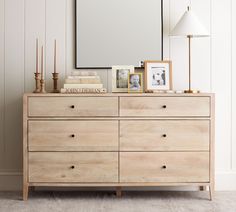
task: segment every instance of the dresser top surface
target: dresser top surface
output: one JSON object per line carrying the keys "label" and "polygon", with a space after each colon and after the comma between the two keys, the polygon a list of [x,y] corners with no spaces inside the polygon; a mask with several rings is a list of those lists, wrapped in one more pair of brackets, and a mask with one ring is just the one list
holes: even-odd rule
{"label": "dresser top surface", "polygon": [[46,93],[42,94],[30,93],[25,93],[24,96],[31,97],[212,97],[215,95],[212,93],[205,93],[187,94],[183,93],[179,94],[173,93],[113,93],[95,94],[88,94],[90,93],[82,94],[71,94],[53,93]]}

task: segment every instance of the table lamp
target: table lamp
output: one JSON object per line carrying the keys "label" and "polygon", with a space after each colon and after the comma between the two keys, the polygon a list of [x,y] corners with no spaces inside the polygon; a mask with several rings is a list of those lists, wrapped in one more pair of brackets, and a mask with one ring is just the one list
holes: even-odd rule
{"label": "table lamp", "polygon": [[199,93],[199,91],[195,91],[191,89],[191,39],[195,37],[208,37],[209,35],[208,31],[206,29],[200,22],[197,17],[190,9],[190,7],[188,7],[187,11],[186,11],[177,24],[172,31],[170,35],[171,36],[186,37],[188,38],[189,56],[189,86],[188,90],[183,91],[186,93]]}

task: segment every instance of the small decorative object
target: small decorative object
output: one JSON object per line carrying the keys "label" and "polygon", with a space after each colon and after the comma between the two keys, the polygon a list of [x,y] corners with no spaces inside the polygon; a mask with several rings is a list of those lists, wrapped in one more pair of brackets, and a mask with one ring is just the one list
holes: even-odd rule
{"label": "small decorative object", "polygon": [[55,39],[54,44],[54,72],[52,73],[53,77],[52,80],[53,78],[53,89],[52,93],[60,93],[60,91],[58,89],[58,83],[59,73],[56,72],[56,66],[57,60],[56,62],[57,56],[57,44]]}
{"label": "small decorative object", "polygon": [[167,90],[166,93],[171,94],[175,93],[175,91],[173,90]]}
{"label": "small decorative object", "polygon": [[41,48],[41,78],[40,82],[41,86],[40,93],[46,93],[45,86],[44,71],[44,66],[43,53],[44,49],[43,51],[43,45]]}
{"label": "small decorative object", "polygon": [[189,6],[187,10],[175,27],[171,33],[171,36],[176,36],[187,37],[188,39],[188,44],[189,50],[188,48],[189,54],[189,86],[188,90],[183,91],[186,93],[198,93],[201,91],[193,90],[191,88],[191,39],[195,37],[207,37],[210,35],[209,34],[205,28],[200,22],[197,17],[190,9],[190,7]]}
{"label": "small decorative object", "polygon": [[171,61],[145,61],[145,91],[150,91],[171,90],[172,88],[172,65]]}
{"label": "small decorative object", "polygon": [[39,72],[39,57],[38,50],[39,52],[38,45],[38,39],[36,39],[36,72],[34,73],[35,75],[35,88],[34,93],[40,93],[40,80],[41,74]]}
{"label": "small decorative object", "polygon": [[139,93],[143,92],[143,82],[142,73],[130,73],[128,77],[128,92],[133,93]]}
{"label": "small decorative object", "polygon": [[185,92],[181,90],[180,90],[176,90],[175,93],[177,94],[181,94]]}
{"label": "small decorative object", "polygon": [[128,82],[129,74],[134,73],[134,66],[113,66],[112,69],[112,92],[128,92]]}

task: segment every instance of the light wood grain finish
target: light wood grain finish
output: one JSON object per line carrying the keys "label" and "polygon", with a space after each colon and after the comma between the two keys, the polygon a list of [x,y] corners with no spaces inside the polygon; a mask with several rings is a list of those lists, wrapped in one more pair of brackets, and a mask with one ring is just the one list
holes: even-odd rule
{"label": "light wood grain finish", "polygon": [[159,121],[151,120],[140,120],[130,121],[120,121],[120,150],[123,151],[209,151],[210,141],[209,143],[210,129],[210,124],[209,120],[157,120]]}
{"label": "light wood grain finish", "polygon": [[77,182],[90,183],[114,182],[118,182],[118,153],[116,152],[77,152],[29,152],[29,182]]}
{"label": "light wood grain finish", "polygon": [[184,116],[182,117],[188,116],[195,117],[202,116],[206,117],[210,116],[210,97],[187,97],[189,98],[181,97],[177,97],[179,98],[173,97],[120,97],[120,116],[141,116],[139,117],[147,116],[158,116],[163,117],[168,116],[179,117]]}
{"label": "light wood grain finish", "polygon": [[120,196],[122,187],[137,186],[209,186],[212,198],[214,191],[214,94],[130,94],[112,94],[105,94],[24,94],[24,140],[23,147],[24,157],[23,198],[27,200],[28,190],[33,186],[78,186],[85,187],[108,186],[116,188],[118,196]]}
{"label": "light wood grain finish", "polygon": [[118,151],[118,121],[29,121],[28,126],[28,145],[30,151]]}
{"label": "light wood grain finish", "polygon": [[139,152],[141,153],[135,152],[120,152],[120,182],[124,183],[127,182],[180,182],[209,182],[209,153],[199,152],[168,152],[170,153],[162,152]]}
{"label": "light wood grain finish", "polygon": [[97,117],[102,116],[118,116],[118,97],[109,97],[111,98],[103,97],[63,97],[65,98],[57,97],[39,97],[35,98],[30,96],[28,100],[29,101],[28,110],[28,115],[32,117],[39,117],[37,116],[46,117],[51,117],[55,116],[62,117],[66,117],[81,116],[79,117],[93,116]]}

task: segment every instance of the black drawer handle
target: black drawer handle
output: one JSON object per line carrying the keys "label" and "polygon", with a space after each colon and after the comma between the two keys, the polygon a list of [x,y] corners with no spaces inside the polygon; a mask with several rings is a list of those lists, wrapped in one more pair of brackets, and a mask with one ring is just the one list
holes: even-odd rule
{"label": "black drawer handle", "polygon": [[74,109],[75,107],[75,105],[71,105],[70,108]]}
{"label": "black drawer handle", "polygon": [[164,166],[163,164],[162,169],[166,169],[167,168],[165,164]]}
{"label": "black drawer handle", "polygon": [[163,105],[162,108],[165,109],[168,107],[165,105]]}
{"label": "black drawer handle", "polygon": [[74,138],[75,136],[75,134],[72,134],[71,137]]}
{"label": "black drawer handle", "polygon": [[76,167],[73,165],[69,168],[74,169]]}
{"label": "black drawer handle", "polygon": [[166,138],[168,136],[165,134],[163,134],[162,137]]}

